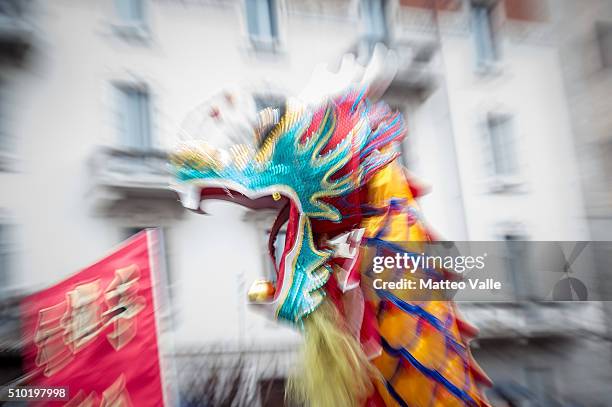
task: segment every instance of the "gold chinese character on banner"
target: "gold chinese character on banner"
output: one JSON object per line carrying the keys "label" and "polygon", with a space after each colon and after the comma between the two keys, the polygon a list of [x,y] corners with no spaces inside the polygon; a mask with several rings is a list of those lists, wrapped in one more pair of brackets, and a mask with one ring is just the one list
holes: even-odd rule
{"label": "gold chinese character on banner", "polygon": [[103,391],[101,397],[94,391],[93,391],[88,394],[81,389],[74,398],[64,405],[64,407],[134,407],[126,387],[126,382],[125,375],[121,374],[110,386]]}
{"label": "gold chinese character on banner", "polygon": [[128,392],[126,388],[126,382],[125,377],[122,373],[115,381],[112,385],[111,385],[103,392],[100,407],[129,407],[133,406]]}
{"label": "gold chinese character on banner", "polygon": [[137,322],[135,317],[145,308],[145,301],[144,297],[138,295],[139,291],[139,287],[140,271],[136,265],[130,265],[130,266],[115,270],[115,276],[105,291],[105,295],[106,303],[108,308],[104,315],[108,319],[106,324],[112,324],[114,330],[106,336],[115,350],[120,350],[133,339],[137,332]]}
{"label": "gold chinese character on banner", "polygon": [[37,326],[34,338],[34,342],[38,350],[35,360],[36,365],[44,368],[43,374],[48,377],[51,376],[64,367],[72,360],[73,356],[71,351],[64,341],[64,330],[60,323],[66,307],[66,302],[62,302],[51,307],[39,310]]}
{"label": "gold chinese character on banner", "polygon": [[76,396],[63,406],[65,407],[96,407],[98,404],[98,398],[96,392],[91,392],[87,395],[83,390],[79,390]]}
{"label": "gold chinese character on banner", "polygon": [[66,343],[69,345],[73,353],[75,353],[84,348],[89,342],[95,338],[102,328],[100,296],[101,296],[100,281],[98,280],[92,282],[81,284],[77,286],[66,294],[68,309],[61,322],[65,330]]}

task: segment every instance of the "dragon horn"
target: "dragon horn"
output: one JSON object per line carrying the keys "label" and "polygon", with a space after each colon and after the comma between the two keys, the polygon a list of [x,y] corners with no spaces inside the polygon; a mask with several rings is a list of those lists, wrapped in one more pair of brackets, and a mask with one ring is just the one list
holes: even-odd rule
{"label": "dragon horn", "polygon": [[304,103],[316,105],[328,98],[343,94],[355,88],[366,89],[367,97],[378,98],[383,95],[393,79],[398,69],[398,57],[394,51],[387,49],[383,44],[377,44],[366,66],[361,65],[352,54],[346,54],[342,57],[340,68],[335,72],[330,71],[325,63],[316,66],[310,80],[299,95],[299,99]]}

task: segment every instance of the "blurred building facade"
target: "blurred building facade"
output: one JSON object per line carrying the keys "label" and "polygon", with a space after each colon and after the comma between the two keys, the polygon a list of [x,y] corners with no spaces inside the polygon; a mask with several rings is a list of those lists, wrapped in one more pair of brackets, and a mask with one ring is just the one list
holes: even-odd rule
{"label": "blurred building facade", "polygon": [[[172,351],[182,388],[205,386],[191,373],[234,365],[242,359],[251,404],[275,393],[288,370],[300,340],[299,335],[247,309],[245,292],[250,282],[272,271],[265,247],[274,214],[250,212],[237,206],[212,202],[207,205],[208,217],[184,211],[168,187],[166,156],[175,144],[177,130],[186,114],[224,86],[239,83],[272,83],[291,92],[298,92],[319,62],[336,68],[343,54],[352,52],[366,62],[375,43],[384,42],[400,56],[399,72],[386,95],[388,102],[405,113],[411,133],[403,145],[405,164],[433,190],[421,200],[427,219],[442,238],[453,240],[588,240],[594,234],[588,205],[590,194],[580,181],[576,143],[576,113],[563,63],[557,23],[560,11],[571,10],[567,4],[553,1],[351,0],[167,0],[9,1],[0,1],[1,115],[0,185],[7,193],[0,194],[0,259],[5,296],[45,287],[101,257],[111,247],[144,227],[164,228],[172,307]],[[554,399],[574,405],[606,405],[611,362],[610,349],[597,340],[603,319],[601,303],[538,306],[532,303],[490,304],[464,304],[464,312],[483,330],[475,355],[499,386],[497,397],[522,398],[525,403],[551,405]],[[529,299],[518,286],[516,299]],[[582,377],[595,378],[584,387]]]}
{"label": "blurred building facade", "polygon": [[[612,241],[612,167],[612,119],[609,114],[612,104],[608,96],[612,91],[612,3],[607,1],[591,0],[579,4],[569,1],[563,2],[558,11],[557,28],[559,35],[560,52],[571,119],[585,203],[586,217],[592,240],[605,241]],[[608,250],[600,250],[596,253],[598,285],[602,291],[607,292],[612,288],[609,273],[612,268],[612,252]],[[612,302],[603,302],[606,331],[605,335],[608,340],[608,352],[612,345],[609,340],[612,336]]]}

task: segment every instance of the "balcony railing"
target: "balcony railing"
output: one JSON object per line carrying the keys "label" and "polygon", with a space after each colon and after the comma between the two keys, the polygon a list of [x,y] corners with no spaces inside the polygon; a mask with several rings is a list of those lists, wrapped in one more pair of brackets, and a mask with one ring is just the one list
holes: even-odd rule
{"label": "balcony railing", "polygon": [[108,214],[119,207],[124,208],[129,207],[131,203],[137,203],[141,206],[155,203],[176,209],[180,207],[175,192],[169,188],[171,177],[168,167],[167,153],[155,150],[136,151],[116,148],[101,148],[94,153],[90,161],[90,169],[93,181],[93,190],[90,196],[97,211]]}
{"label": "balcony railing", "polygon": [[528,339],[545,338],[576,337],[582,335],[599,335],[605,333],[605,326],[602,313],[598,303],[594,302],[550,302],[534,303],[530,302],[520,303],[460,303],[460,309],[467,320],[478,327],[480,331],[478,338],[482,340],[493,339]]}
{"label": "balcony railing", "polygon": [[399,59],[399,64],[398,71],[391,85],[400,89],[412,89],[420,91],[425,91],[431,89],[435,83],[435,76],[432,61],[436,48],[436,44],[430,41],[418,40],[400,40],[393,44],[393,49],[397,52]]}
{"label": "balcony railing", "polygon": [[432,62],[437,46],[434,41],[427,39],[411,39],[405,38],[393,40],[372,38],[366,36],[361,38],[355,46],[350,51],[356,53],[358,60],[363,64],[367,64],[377,43],[382,42],[388,48],[395,52],[398,57],[398,70],[390,86],[390,90],[395,90],[401,93],[408,92],[426,92],[432,89],[435,84],[435,72]]}

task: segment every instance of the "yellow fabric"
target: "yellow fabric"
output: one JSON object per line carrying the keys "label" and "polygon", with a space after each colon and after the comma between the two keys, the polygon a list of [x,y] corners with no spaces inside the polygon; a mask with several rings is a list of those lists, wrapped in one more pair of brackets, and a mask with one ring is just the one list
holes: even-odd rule
{"label": "yellow fabric", "polygon": [[[466,341],[460,335],[453,303],[441,301],[405,301],[422,309],[440,321],[450,322],[443,332],[420,318],[388,303],[381,307],[381,301],[364,275],[362,286],[364,296],[378,308],[378,323],[380,336],[390,345],[392,354],[383,349],[380,355],[368,362],[357,340],[348,334],[336,307],[327,298],[318,309],[304,320],[305,343],[300,366],[290,378],[287,389],[288,397],[301,404],[313,407],[350,407],[362,405],[375,389],[388,407],[402,406],[396,399],[401,398],[404,404],[413,407],[435,407],[464,406],[468,404],[451,392],[442,384],[399,355],[395,351],[405,349],[423,366],[442,375],[455,386],[468,394],[477,406],[488,406],[485,398],[475,384],[470,368],[473,362]],[[415,251],[429,238],[425,226],[419,221],[409,226],[409,214],[405,209],[410,206],[419,211],[402,168],[399,164],[392,163],[377,173],[367,185],[368,203],[384,212],[380,215],[364,218],[365,238],[377,237]],[[448,348],[449,338],[466,349],[464,357]],[[389,209],[390,199],[401,199],[403,204],[394,210]],[[364,248],[362,263],[368,264],[369,249]],[[387,385],[393,386],[394,396],[388,391]],[[400,298],[403,294],[398,290],[392,293]]]}
{"label": "yellow fabric", "polygon": [[[413,305],[417,305],[441,321],[450,321],[447,334],[456,342],[466,347],[467,361],[448,349],[446,335],[426,322],[393,306],[379,310],[378,322],[381,335],[393,349],[405,349],[426,368],[437,371],[454,385],[463,390],[480,406],[488,405],[485,397],[475,384],[470,369],[470,363],[474,363],[469,354],[469,348],[464,338],[460,336],[453,303],[442,301],[407,302]],[[393,356],[385,351],[372,361],[384,378],[408,406],[415,407],[434,407],[463,406],[468,405],[449,391],[435,379],[425,375],[417,368],[399,357]],[[419,220],[410,227],[408,223],[408,213],[404,211],[388,211],[384,214],[365,219],[362,224],[365,229],[365,238],[372,238],[382,233],[381,239],[407,247],[411,245],[411,250],[420,247],[419,242],[428,241],[428,236],[424,224]],[[377,208],[384,210],[389,207],[390,199],[400,199],[418,211],[418,207],[412,195],[402,167],[396,163],[392,163],[377,173],[369,182],[367,187],[368,203]],[[375,383],[376,389],[389,407],[399,405],[381,380]],[[376,295],[370,292],[368,297],[376,304],[380,303]],[[369,283],[366,279],[363,284],[367,294]],[[395,294],[400,298],[402,294],[399,289]]]}
{"label": "yellow fabric", "polygon": [[[416,207],[416,203],[413,197],[401,166],[394,162],[376,173],[369,182],[367,188],[367,197],[369,205],[379,208],[388,208],[390,198],[401,199],[405,199],[407,204]],[[415,242],[427,240],[424,227],[420,224],[415,227],[407,228],[408,213],[403,213],[392,216],[390,231],[385,236],[384,240],[396,242],[402,242],[411,241]],[[365,237],[374,237],[384,224],[386,219],[387,215],[380,215],[367,218],[363,221],[362,227],[365,227]]]}

